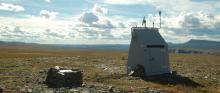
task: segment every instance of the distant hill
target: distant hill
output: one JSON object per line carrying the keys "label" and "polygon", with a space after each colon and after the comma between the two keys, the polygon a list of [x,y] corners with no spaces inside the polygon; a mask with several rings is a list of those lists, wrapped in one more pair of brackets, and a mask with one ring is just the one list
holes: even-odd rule
{"label": "distant hill", "polygon": [[82,44],[78,45],[80,44],[76,45],[72,45],[58,44],[44,44],[44,46],[51,47],[52,48],[67,49],[115,49],[124,50],[128,50],[129,49],[129,45],[127,44],[100,44],[92,45]]}
{"label": "distant hill", "polygon": [[4,41],[0,41],[0,45],[32,45],[32,44],[36,45],[38,43],[30,43],[18,42],[12,42]]}
{"label": "distant hill", "polygon": [[[18,46],[27,46],[37,48],[44,48],[49,49],[53,48],[54,50],[54,48],[65,49],[72,49],[74,48],[79,49],[77,48],[82,49],[121,49],[128,50],[129,48],[129,44],[106,44],[90,45],[73,45],[57,44],[42,44],[32,43],[16,42],[10,42],[0,41],[0,46],[4,45],[5,46],[11,46],[9,47]],[[168,42],[169,48],[177,48],[194,49],[205,49],[220,50],[220,42],[215,41],[201,40],[195,40],[193,39],[185,43],[177,44]]]}
{"label": "distant hill", "polygon": [[0,41],[0,48],[1,46],[3,47],[18,48],[23,49],[21,48],[25,48],[29,47],[27,48],[42,49],[47,49],[45,50],[50,49],[115,49],[124,50],[128,50],[129,46],[128,44],[98,44],[94,45],[80,44],[76,45],[70,44],[44,44],[32,43],[16,42]]}
{"label": "distant hill", "polygon": [[183,47],[197,48],[212,49],[220,49],[220,42],[215,41],[201,40],[191,40],[183,44]]}
{"label": "distant hill", "polygon": [[203,40],[195,40],[193,39],[187,42],[182,44],[178,44],[168,43],[169,47],[172,48],[183,48],[198,49],[216,49],[220,50],[220,42],[215,41]]}

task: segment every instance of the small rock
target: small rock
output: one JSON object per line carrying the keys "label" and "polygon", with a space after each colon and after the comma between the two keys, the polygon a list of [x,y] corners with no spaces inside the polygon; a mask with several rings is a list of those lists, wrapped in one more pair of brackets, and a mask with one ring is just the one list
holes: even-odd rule
{"label": "small rock", "polygon": [[108,70],[108,68],[104,68],[104,70]]}
{"label": "small rock", "polygon": [[45,71],[44,70],[40,70],[39,73],[44,73]]}
{"label": "small rock", "polygon": [[44,80],[40,79],[38,80],[37,81],[38,84],[43,84],[44,82]]}
{"label": "small rock", "polygon": [[146,88],[146,93],[164,93],[160,91],[159,90],[150,88]]}
{"label": "small rock", "polygon": [[29,83],[32,81],[28,80],[24,82]]}
{"label": "small rock", "polygon": [[80,93],[80,91],[76,89],[71,89],[70,88],[69,93]]}
{"label": "small rock", "polygon": [[27,91],[28,93],[32,93],[33,92],[32,89],[27,89]]}
{"label": "small rock", "polygon": [[92,93],[88,90],[83,90],[82,93]]}
{"label": "small rock", "polygon": [[42,93],[56,93],[52,90],[44,90],[44,92]]}
{"label": "small rock", "polygon": [[28,88],[28,86],[26,85],[23,87]]}
{"label": "small rock", "polygon": [[83,82],[82,87],[85,87],[86,85],[86,83],[84,83]]}
{"label": "small rock", "polygon": [[94,85],[90,85],[89,88],[94,88],[95,86]]}
{"label": "small rock", "polygon": [[25,92],[26,91],[25,88],[20,89],[21,92]]}
{"label": "small rock", "polygon": [[113,86],[109,86],[108,90],[111,92],[115,91],[113,90]]}

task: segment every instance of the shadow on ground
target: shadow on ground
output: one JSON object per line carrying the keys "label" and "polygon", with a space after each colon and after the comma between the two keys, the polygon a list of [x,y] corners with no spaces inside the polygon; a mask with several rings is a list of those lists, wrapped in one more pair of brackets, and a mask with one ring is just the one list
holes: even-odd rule
{"label": "shadow on ground", "polygon": [[184,85],[194,87],[203,86],[198,83],[194,81],[187,77],[182,76],[177,74],[163,74],[161,75],[149,76],[141,79],[144,79],[142,80],[149,81],[165,85],[169,84],[172,85]]}
{"label": "shadow on ground", "polygon": [[147,82],[152,82],[165,85],[183,85],[193,87],[203,87],[202,85],[194,81],[187,77],[182,76],[177,74],[163,74],[159,75],[149,76],[143,78],[137,77],[128,76],[125,74],[113,74],[115,75],[111,75],[104,77],[97,78],[99,82],[100,79],[100,81],[108,79],[120,79],[135,80],[139,80],[141,79]]}

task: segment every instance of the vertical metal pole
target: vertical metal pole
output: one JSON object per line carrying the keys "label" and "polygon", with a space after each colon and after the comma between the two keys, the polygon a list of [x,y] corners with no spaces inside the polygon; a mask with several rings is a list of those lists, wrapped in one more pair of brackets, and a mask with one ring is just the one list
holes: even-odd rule
{"label": "vertical metal pole", "polygon": [[154,21],[153,23],[153,29],[154,27]]}
{"label": "vertical metal pole", "polygon": [[160,29],[161,27],[161,11],[159,11],[160,23]]}
{"label": "vertical metal pole", "polygon": [[142,27],[144,25],[146,29],[146,24],[145,15],[142,22]]}
{"label": "vertical metal pole", "polygon": [[144,17],[144,25],[146,29],[146,24],[145,15]]}

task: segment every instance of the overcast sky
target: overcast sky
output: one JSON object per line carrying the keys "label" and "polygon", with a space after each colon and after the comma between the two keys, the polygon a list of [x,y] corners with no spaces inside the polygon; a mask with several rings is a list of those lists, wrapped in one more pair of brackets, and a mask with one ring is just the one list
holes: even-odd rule
{"label": "overcast sky", "polygon": [[171,42],[180,43],[185,42],[191,39],[213,40],[220,41],[220,0],[0,0],[0,41],[14,41],[50,44],[130,44],[130,28],[135,25],[140,26],[144,15],[146,18],[148,27],[152,27],[152,22],[154,21],[157,28],[159,23],[158,18],[158,11],[162,10],[162,28],[160,32],[167,42]]}

